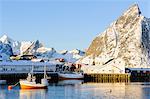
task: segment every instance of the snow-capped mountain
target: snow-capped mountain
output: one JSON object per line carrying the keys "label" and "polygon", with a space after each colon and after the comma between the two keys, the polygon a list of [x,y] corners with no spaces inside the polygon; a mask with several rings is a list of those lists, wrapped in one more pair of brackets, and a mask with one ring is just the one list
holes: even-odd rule
{"label": "snow-capped mountain", "polygon": [[145,17],[141,15],[141,12],[137,4],[134,4],[126,11],[103,32],[101,33],[94,39],[86,52],[86,56],[80,60],[81,63],[97,65],[101,66],[105,66],[109,65],[114,66],[136,67],[137,68],[146,67],[150,65],[150,19]]}
{"label": "snow-capped mountain", "polygon": [[68,50],[62,50],[57,53],[64,55],[69,52],[68,51]]}
{"label": "snow-capped mountain", "polygon": [[13,51],[13,54],[17,55],[20,54],[20,49],[21,43],[17,41],[15,41],[7,36],[8,35],[3,35],[0,39],[0,41],[4,44],[9,44],[11,47]]}
{"label": "snow-capped mountain", "polygon": [[22,41],[21,43],[20,50],[20,54],[23,55],[26,50],[31,46],[33,42],[29,41]]}
{"label": "snow-capped mountain", "polygon": [[9,44],[5,44],[0,41],[0,58],[2,58],[4,60],[8,60],[11,55],[13,55],[13,52],[11,46]]}
{"label": "snow-capped mountain", "polygon": [[62,58],[66,60],[64,61],[71,62],[75,62],[79,59],[84,56],[84,52],[76,49],[70,51],[66,50],[61,50],[63,51],[57,52],[54,48],[50,48],[40,47],[42,48],[38,48],[35,55],[39,58],[44,58],[53,59]]}
{"label": "snow-capped mountain", "polygon": [[0,39],[0,40],[3,44],[7,44],[11,46],[12,50],[14,55],[21,55],[19,54],[23,55],[27,54],[30,55],[35,53],[38,48],[42,47],[42,45],[38,40],[34,42],[28,41],[21,41],[23,42],[16,41],[12,39],[6,35],[3,35]]}
{"label": "snow-capped mountain", "polygon": [[74,49],[70,51],[67,53],[75,54],[73,55],[77,54],[84,55],[86,53],[78,49]]}
{"label": "snow-capped mountain", "polygon": [[75,62],[85,55],[85,52],[82,51],[77,49],[74,49],[70,51],[66,50],[63,50],[58,53],[59,52],[54,53],[52,57],[55,58],[62,58],[69,62]]}
{"label": "snow-capped mountain", "polygon": [[46,58],[52,58],[52,55],[57,52],[56,51],[54,48],[52,48],[41,47],[37,49],[35,54],[37,57]]}
{"label": "snow-capped mountain", "polygon": [[13,40],[12,39],[5,35],[0,38],[0,55],[2,55],[2,52],[4,57],[4,53],[9,59],[9,56],[14,55],[34,55],[38,57],[36,58],[51,59],[59,58],[63,58],[67,61],[70,62],[74,62],[76,61],[84,55],[84,52],[77,49],[71,50],[73,51],[62,50],[61,52],[57,52],[54,48],[50,48],[44,47],[42,43],[39,42],[39,40],[35,41],[36,42],[30,41],[23,41],[21,42]]}
{"label": "snow-capped mountain", "polygon": [[73,58],[77,59],[77,60],[81,58],[85,55],[85,52],[82,51],[77,49],[74,49],[68,52],[69,53],[73,55]]}
{"label": "snow-capped mountain", "polygon": [[21,55],[32,55],[36,54],[37,49],[41,47],[43,47],[43,46],[39,41],[38,39],[37,41],[33,42],[22,42],[21,45],[20,49],[21,51]]}

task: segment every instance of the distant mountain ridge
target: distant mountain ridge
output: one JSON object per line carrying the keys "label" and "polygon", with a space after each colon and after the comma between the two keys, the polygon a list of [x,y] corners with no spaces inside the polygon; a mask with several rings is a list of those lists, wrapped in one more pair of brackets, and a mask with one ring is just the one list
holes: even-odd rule
{"label": "distant mountain ridge", "polygon": [[[9,56],[14,55],[34,55],[38,57],[39,58],[43,58],[47,59],[54,58],[63,58],[70,62],[74,62],[76,61],[83,56],[84,56],[85,52],[84,52],[80,50],[76,49],[69,51],[65,50],[67,52],[63,53],[61,53],[57,52],[54,48],[48,48],[44,47],[42,43],[39,42],[39,40],[35,41],[36,42],[30,41],[21,41],[23,42],[16,41],[12,39],[6,35],[3,35],[0,39],[0,54],[2,54],[8,57],[6,58],[9,58]],[[64,50],[62,51],[63,52]]]}

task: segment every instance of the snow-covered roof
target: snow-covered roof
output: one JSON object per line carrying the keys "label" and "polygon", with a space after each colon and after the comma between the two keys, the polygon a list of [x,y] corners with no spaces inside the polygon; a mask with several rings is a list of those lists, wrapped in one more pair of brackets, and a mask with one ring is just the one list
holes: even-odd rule
{"label": "snow-covered roof", "polygon": [[138,71],[138,70],[141,71],[150,71],[150,67],[148,68],[127,68],[129,69],[133,71],[133,70]]}
{"label": "snow-covered roof", "polygon": [[13,65],[11,66],[16,65],[34,65],[32,66],[44,65],[42,66],[46,65],[48,66],[49,65],[58,65],[56,64],[61,65],[63,64],[61,63],[56,61],[42,62],[35,62],[22,60],[18,60],[20,61],[4,61],[0,62],[0,66],[3,65]]}

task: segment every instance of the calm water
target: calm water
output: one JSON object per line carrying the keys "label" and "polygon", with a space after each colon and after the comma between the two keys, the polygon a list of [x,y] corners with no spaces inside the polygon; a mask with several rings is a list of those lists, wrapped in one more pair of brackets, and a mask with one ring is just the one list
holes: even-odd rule
{"label": "calm water", "polygon": [[140,82],[132,83],[84,83],[81,81],[76,80],[74,81],[61,81],[57,83],[51,83],[48,88],[47,90],[20,90],[18,85],[15,89],[9,90],[7,89],[7,85],[0,85],[0,99],[150,99],[150,82],[146,82],[138,83]]}

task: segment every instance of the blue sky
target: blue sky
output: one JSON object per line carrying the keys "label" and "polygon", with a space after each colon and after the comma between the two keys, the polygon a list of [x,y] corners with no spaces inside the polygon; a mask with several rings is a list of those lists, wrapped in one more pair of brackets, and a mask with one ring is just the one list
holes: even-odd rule
{"label": "blue sky", "polygon": [[0,36],[4,35],[5,34],[14,39],[20,41],[31,41],[40,40],[45,46],[49,47],[53,47],[58,50],[66,49],[70,50],[76,48],[84,50],[84,49],[88,48],[91,42],[98,34],[102,32],[108,27],[110,23],[117,19],[128,7],[137,2],[139,6],[143,15],[147,17],[150,17],[150,1],[148,0],[0,0]]}

